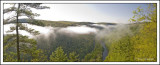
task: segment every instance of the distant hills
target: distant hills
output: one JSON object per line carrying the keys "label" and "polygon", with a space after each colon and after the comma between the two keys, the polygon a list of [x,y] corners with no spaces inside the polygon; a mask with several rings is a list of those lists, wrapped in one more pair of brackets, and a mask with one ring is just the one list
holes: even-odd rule
{"label": "distant hills", "polygon": [[[40,20],[32,19],[34,20],[24,19],[19,19],[19,23],[28,23],[40,26],[47,26],[60,27],[74,26],[83,25],[91,26],[89,25],[91,24],[97,24],[110,25],[116,25],[116,23],[107,23],[103,22],[99,23],[85,22],[80,22],[66,21],[50,21],[44,20]],[[15,19],[14,21],[8,22],[6,23],[6,22],[3,24],[15,23],[16,23]]]}

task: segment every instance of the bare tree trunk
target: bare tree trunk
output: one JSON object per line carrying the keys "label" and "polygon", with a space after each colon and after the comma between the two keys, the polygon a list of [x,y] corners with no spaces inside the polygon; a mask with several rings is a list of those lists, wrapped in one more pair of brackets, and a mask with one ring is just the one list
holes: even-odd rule
{"label": "bare tree trunk", "polygon": [[16,25],[16,30],[17,42],[17,56],[19,63],[20,61],[20,57],[19,44],[19,34],[18,29],[19,25],[18,27],[19,22],[18,24],[19,11],[20,5],[18,2],[17,16],[16,15],[17,20]]}

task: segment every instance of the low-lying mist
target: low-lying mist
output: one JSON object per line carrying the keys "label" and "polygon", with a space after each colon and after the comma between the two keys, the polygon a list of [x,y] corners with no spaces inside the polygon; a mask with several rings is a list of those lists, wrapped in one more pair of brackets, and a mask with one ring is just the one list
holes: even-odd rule
{"label": "low-lying mist", "polygon": [[96,39],[100,40],[104,39],[103,40],[105,39],[106,40],[114,40],[114,41],[118,40],[123,37],[127,35],[132,35],[133,34],[130,29],[130,27],[126,24],[119,24],[115,25],[111,25],[107,26],[102,30],[100,31],[96,34]]}
{"label": "low-lying mist", "polygon": [[[95,35],[95,39],[97,40],[101,40],[105,41],[110,40],[117,40],[126,35],[127,33],[127,35],[131,35],[132,33],[129,28],[128,25],[124,24],[111,25],[95,24],[90,24],[90,26],[84,25],[73,26],[63,27],[51,27],[49,26],[43,27],[35,25],[32,25],[27,23],[23,23],[23,25],[28,26],[26,27],[31,28],[37,31],[39,31],[40,34],[35,36],[36,35],[33,35],[29,33],[24,30],[19,30],[20,34],[25,35],[30,37],[28,38],[33,38],[37,40],[37,45],[42,48],[43,47],[48,48],[50,47],[52,43],[54,43],[57,36],[58,35],[65,35],[71,37],[76,37],[80,35],[88,35],[93,34]],[[12,26],[16,26],[13,24],[6,24],[8,25],[4,25],[4,34],[13,34],[17,33],[15,31],[7,33],[9,32],[6,31],[10,30],[11,25]],[[99,29],[99,27],[101,27],[104,29]],[[91,26],[93,27],[90,27]]]}
{"label": "low-lying mist", "polygon": [[[84,34],[95,33],[99,30],[98,29],[89,27],[85,25],[79,26],[75,26],[61,27],[52,27],[48,26],[44,27],[35,25],[27,24],[28,23],[23,23],[23,25],[29,28],[33,29],[37,31],[39,31],[40,34],[35,37],[41,36],[48,37],[52,35],[52,36],[56,36],[55,33],[55,31],[59,33],[63,33],[74,34]],[[15,28],[15,25],[13,24],[8,24],[4,25],[4,34],[16,34],[16,31],[10,32],[6,32],[10,30],[10,27],[14,26]],[[34,38],[31,36],[35,36],[31,34],[30,34],[24,30],[19,30],[20,34],[28,36],[31,38]]]}

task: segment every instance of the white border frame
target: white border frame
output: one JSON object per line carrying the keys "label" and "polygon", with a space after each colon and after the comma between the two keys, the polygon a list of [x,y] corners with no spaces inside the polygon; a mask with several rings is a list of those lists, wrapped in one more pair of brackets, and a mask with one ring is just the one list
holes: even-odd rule
{"label": "white border frame", "polygon": [[[1,1],[1,64],[159,64],[159,1]],[[157,62],[3,62],[3,3],[157,3]]]}

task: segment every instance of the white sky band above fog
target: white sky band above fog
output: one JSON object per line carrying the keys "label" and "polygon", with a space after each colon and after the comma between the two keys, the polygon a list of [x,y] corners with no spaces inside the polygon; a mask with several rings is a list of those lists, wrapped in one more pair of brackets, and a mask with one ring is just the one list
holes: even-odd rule
{"label": "white sky band above fog", "polygon": [[[32,9],[33,12],[40,14],[40,16],[39,17],[35,17],[35,19],[47,20],[56,21],[67,21],[84,22],[102,22],[119,23],[129,23],[129,17],[130,19],[133,15],[132,12],[134,9],[135,11],[137,7],[140,6],[143,8],[146,8],[147,6],[147,4],[41,4],[43,5],[51,7],[49,8],[51,9],[46,9],[40,10]],[[4,7],[5,8],[9,7],[10,6],[5,4]],[[5,18],[7,18],[11,13],[7,15],[5,15]]]}
{"label": "white sky band above fog", "polygon": [[109,21],[113,20],[113,18],[105,15],[105,14],[102,13],[97,11],[97,10],[94,9],[90,6],[86,4],[56,4],[52,5],[46,4],[46,6],[50,6],[50,9],[47,10],[46,8],[45,13],[42,9],[41,11],[39,10],[40,11],[33,10],[37,12],[37,13],[41,13],[41,16],[40,17],[36,17],[36,19],[42,19],[44,18],[46,20],[63,21],[68,21],[83,22],[102,22]]}

